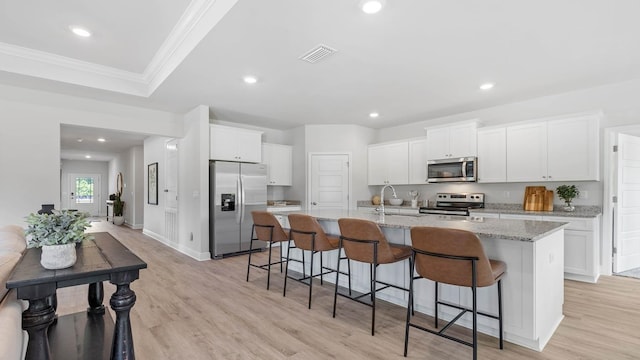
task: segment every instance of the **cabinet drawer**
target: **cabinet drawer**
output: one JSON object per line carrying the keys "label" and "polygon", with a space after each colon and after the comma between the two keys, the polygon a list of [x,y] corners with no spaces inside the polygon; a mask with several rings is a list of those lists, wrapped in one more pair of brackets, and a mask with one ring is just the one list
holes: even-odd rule
{"label": "cabinet drawer", "polygon": [[545,216],[542,220],[548,221],[565,222],[569,223],[565,229],[569,230],[573,230],[592,231],[594,228],[593,219],[589,218],[583,218],[561,217],[557,217]]}

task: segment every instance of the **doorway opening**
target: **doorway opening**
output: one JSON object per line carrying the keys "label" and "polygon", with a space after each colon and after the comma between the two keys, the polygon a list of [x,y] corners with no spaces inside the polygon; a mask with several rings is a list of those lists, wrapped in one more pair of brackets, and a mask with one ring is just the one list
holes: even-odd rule
{"label": "doorway opening", "polygon": [[611,274],[632,277],[640,279],[640,125],[621,128],[607,129],[605,135],[606,150],[608,155],[608,170],[605,166],[605,191],[603,223],[603,230],[604,270],[610,269]]}

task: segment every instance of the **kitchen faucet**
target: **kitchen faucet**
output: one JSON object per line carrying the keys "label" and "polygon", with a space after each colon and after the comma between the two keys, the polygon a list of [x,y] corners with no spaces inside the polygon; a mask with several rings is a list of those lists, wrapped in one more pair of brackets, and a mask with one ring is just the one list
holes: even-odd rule
{"label": "kitchen faucet", "polygon": [[397,196],[396,192],[393,186],[391,185],[384,185],[382,189],[381,188],[380,199],[380,211],[383,215],[385,213],[384,204],[384,193],[386,188],[391,188],[391,189],[393,193],[393,197],[396,198]]}

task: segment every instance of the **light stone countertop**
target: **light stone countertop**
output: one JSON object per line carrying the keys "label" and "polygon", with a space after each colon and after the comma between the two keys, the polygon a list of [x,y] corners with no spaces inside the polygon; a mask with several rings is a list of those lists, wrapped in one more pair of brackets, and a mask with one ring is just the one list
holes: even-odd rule
{"label": "light stone countertop", "polygon": [[598,206],[575,206],[575,210],[571,212],[564,211],[561,205],[554,206],[554,211],[551,212],[547,211],[527,211],[523,210],[523,206],[520,204],[485,203],[485,208],[481,209],[472,209],[471,212],[480,214],[484,212],[485,213],[514,214],[541,216],[566,217],[571,217],[594,218],[602,214],[602,209]]}
{"label": "light stone countertop", "polygon": [[281,212],[285,215],[295,213],[307,214],[321,220],[336,221],[340,218],[353,218],[373,221],[383,227],[410,229],[415,226],[427,226],[458,229],[470,231],[482,238],[494,238],[521,241],[535,241],[544,237],[549,234],[562,229],[568,223],[560,222],[525,220],[496,219],[479,217],[471,217],[421,214],[411,215],[387,215],[373,214],[369,211],[347,210],[310,210],[307,211]]}

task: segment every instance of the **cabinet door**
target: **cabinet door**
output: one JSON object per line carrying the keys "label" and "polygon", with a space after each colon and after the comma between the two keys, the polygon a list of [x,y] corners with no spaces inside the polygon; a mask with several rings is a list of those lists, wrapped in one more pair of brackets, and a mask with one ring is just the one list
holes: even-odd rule
{"label": "cabinet door", "polygon": [[534,123],[507,127],[507,182],[543,181],[547,181],[547,149],[546,122]]}
{"label": "cabinet door", "polygon": [[550,121],[547,124],[548,168],[548,179],[552,181],[566,181],[599,180],[598,131],[598,118],[593,116]]}
{"label": "cabinet door", "polygon": [[238,161],[236,153],[237,143],[235,129],[223,126],[210,125],[210,159],[213,160]]}
{"label": "cabinet door", "polygon": [[273,144],[264,143],[262,149],[263,161],[267,166],[267,185],[290,186],[292,185],[292,146]]}
{"label": "cabinet door", "polygon": [[368,185],[385,185],[388,181],[387,177],[386,160],[387,159],[385,146],[381,145],[372,145],[368,147]]}
{"label": "cabinet door", "polygon": [[260,163],[262,158],[261,153],[261,132],[241,129],[236,130],[236,136],[235,141],[237,161],[257,163]]}
{"label": "cabinet door", "polygon": [[593,256],[594,247],[593,244],[593,233],[588,231],[565,230],[564,238],[565,260],[564,268],[567,273],[592,276],[594,265]]}
{"label": "cabinet door", "polygon": [[387,178],[390,184],[397,185],[404,184],[408,184],[409,176],[409,161],[408,142],[395,143],[386,145],[386,160]]}
{"label": "cabinet door", "polygon": [[449,139],[449,157],[460,157],[477,156],[477,127],[476,123],[466,124],[456,125],[449,127],[449,131],[448,135]]}
{"label": "cabinet door", "polygon": [[408,145],[409,147],[409,184],[425,184],[427,176],[426,166],[427,160],[426,147],[426,139],[417,140],[409,141]]}
{"label": "cabinet door", "polygon": [[444,159],[450,157],[449,146],[449,127],[443,127],[441,128],[427,129],[427,159],[430,160]]}
{"label": "cabinet door", "polygon": [[507,178],[506,161],[507,154],[506,147],[506,128],[491,129],[487,130],[483,129],[479,129],[477,133],[478,165],[478,183],[487,183],[506,182]]}

